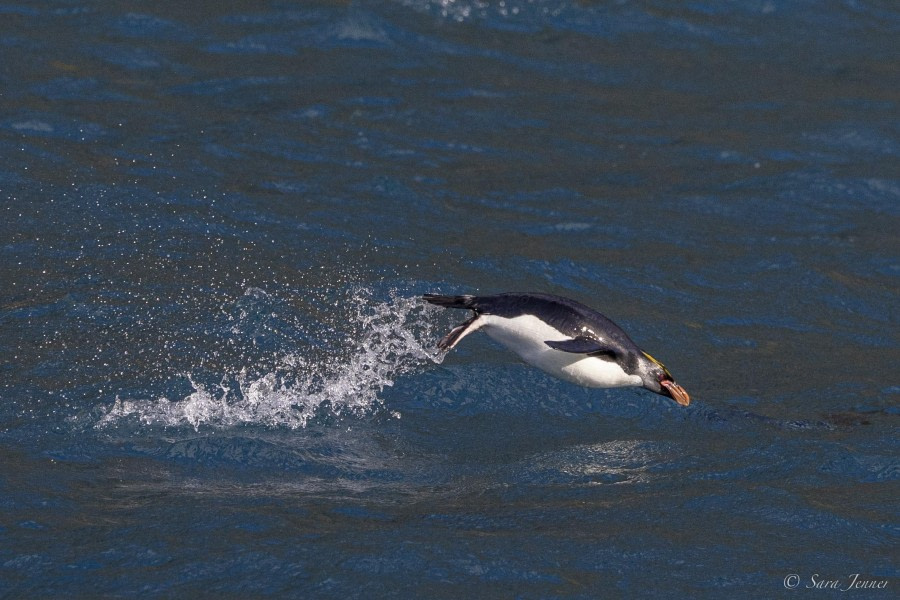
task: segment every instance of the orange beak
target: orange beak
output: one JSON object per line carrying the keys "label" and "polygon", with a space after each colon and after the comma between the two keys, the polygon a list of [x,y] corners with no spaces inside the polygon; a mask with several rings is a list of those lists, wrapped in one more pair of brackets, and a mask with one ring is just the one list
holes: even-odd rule
{"label": "orange beak", "polygon": [[690,396],[683,387],[671,380],[664,380],[659,382],[667,391],[672,398],[681,406],[688,406],[690,402]]}

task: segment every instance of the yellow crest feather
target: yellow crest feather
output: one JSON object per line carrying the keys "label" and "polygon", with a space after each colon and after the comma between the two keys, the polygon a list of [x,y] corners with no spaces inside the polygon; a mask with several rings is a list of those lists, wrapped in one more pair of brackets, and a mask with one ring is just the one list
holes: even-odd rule
{"label": "yellow crest feather", "polygon": [[651,361],[660,367],[668,377],[672,377],[667,368],[659,361],[652,356],[647,353],[642,351],[642,354],[646,357]]}

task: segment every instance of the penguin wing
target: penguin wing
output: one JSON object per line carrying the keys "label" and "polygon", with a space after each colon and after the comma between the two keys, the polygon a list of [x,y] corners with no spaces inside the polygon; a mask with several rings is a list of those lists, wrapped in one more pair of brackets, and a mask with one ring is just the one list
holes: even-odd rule
{"label": "penguin wing", "polygon": [[564,352],[579,354],[587,354],[595,356],[607,355],[612,356],[616,355],[617,351],[612,347],[594,338],[586,336],[578,336],[571,339],[556,341],[546,341],[543,343],[552,348]]}

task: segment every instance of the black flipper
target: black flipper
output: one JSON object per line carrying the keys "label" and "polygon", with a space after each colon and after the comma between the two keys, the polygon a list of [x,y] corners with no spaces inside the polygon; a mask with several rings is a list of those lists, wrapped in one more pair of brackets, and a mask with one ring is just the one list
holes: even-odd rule
{"label": "black flipper", "polygon": [[579,354],[587,354],[593,356],[613,356],[616,354],[615,350],[595,339],[587,336],[579,336],[572,339],[557,341],[544,341],[545,344],[554,349],[564,352]]}

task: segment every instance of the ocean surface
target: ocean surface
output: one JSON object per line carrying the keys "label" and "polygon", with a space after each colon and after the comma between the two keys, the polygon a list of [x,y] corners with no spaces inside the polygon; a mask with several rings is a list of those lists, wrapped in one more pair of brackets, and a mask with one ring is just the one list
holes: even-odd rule
{"label": "ocean surface", "polygon": [[[408,0],[360,2],[0,1],[0,598],[654,598],[897,597],[900,587],[900,8],[894,0],[744,1]],[[638,388],[584,389],[535,371],[479,332],[445,355],[435,343],[466,314],[422,304],[423,292],[496,294],[509,290],[567,295],[604,313],[665,364],[693,398],[689,408]]]}

